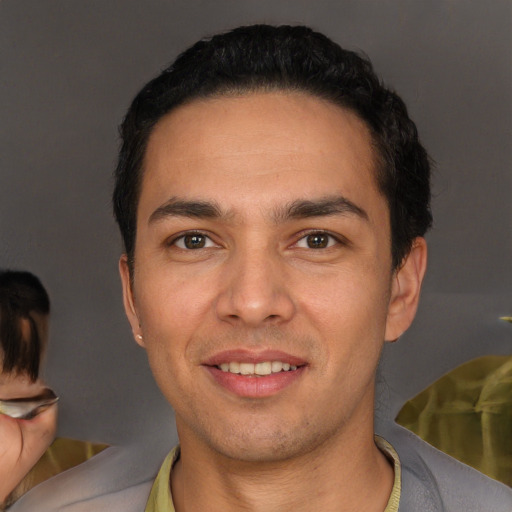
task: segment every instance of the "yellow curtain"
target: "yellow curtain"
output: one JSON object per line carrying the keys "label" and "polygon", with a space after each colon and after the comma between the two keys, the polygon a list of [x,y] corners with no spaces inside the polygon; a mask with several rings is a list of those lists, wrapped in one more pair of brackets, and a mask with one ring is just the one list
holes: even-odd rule
{"label": "yellow curtain", "polygon": [[484,356],[466,363],[451,371],[404,405],[397,418],[397,422],[409,429],[437,448],[495,479],[512,487],[512,356]]}

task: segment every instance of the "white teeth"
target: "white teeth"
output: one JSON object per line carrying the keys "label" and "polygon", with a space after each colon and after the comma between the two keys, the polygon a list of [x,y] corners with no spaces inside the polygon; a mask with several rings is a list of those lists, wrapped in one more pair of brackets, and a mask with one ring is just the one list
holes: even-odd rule
{"label": "white teeth", "polygon": [[240,373],[243,375],[249,375],[254,374],[255,365],[251,363],[240,363]]}
{"label": "white teeth", "polygon": [[224,363],[220,364],[219,367],[222,371],[236,374],[265,376],[274,373],[278,373],[282,371],[292,371],[297,370],[297,366],[279,361],[266,361],[254,364],[236,362]]}
{"label": "white teeth", "polygon": [[283,363],[279,361],[273,361],[271,364],[271,369],[272,373],[276,373],[282,371],[283,367]]}
{"label": "white teeth", "polygon": [[[229,372],[232,373],[236,373],[236,374],[240,373],[240,364],[237,362],[230,362],[228,366],[229,366]],[[226,371],[227,370],[222,370],[224,371]],[[220,368],[222,369],[222,367]]]}
{"label": "white teeth", "polygon": [[261,362],[263,363],[259,363],[255,364],[254,369],[255,374],[260,375],[268,375],[272,373],[272,363],[270,362]]}

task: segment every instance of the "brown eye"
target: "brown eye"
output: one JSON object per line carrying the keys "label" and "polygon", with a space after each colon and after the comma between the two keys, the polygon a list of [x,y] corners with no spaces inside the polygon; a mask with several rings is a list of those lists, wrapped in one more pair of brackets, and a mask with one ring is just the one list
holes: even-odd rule
{"label": "brown eye", "polygon": [[315,233],[307,236],[306,241],[308,248],[315,249],[322,249],[328,247],[330,240],[330,236],[324,233]]}
{"label": "brown eye", "polygon": [[198,234],[194,234],[190,235],[185,235],[183,238],[183,242],[184,246],[188,249],[197,249],[204,248],[206,244],[206,237],[202,235]]}
{"label": "brown eye", "polygon": [[327,249],[333,247],[337,245],[346,245],[342,242],[340,242],[340,238],[333,235],[328,232],[322,231],[311,231],[310,233],[305,235],[296,242],[295,246],[302,249]]}
{"label": "brown eye", "polygon": [[211,239],[207,235],[200,233],[195,232],[191,232],[183,235],[175,239],[171,244],[181,249],[187,250],[191,250],[207,248],[214,247],[215,245]]}

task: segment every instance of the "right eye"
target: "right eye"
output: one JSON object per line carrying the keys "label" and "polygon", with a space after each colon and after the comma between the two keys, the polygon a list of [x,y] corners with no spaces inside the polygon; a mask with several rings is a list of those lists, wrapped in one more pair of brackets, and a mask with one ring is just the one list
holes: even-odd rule
{"label": "right eye", "polygon": [[297,242],[296,246],[298,247],[312,249],[324,249],[329,248],[339,243],[333,236],[326,232],[318,231],[309,234],[305,236]]}
{"label": "right eye", "polygon": [[213,247],[216,245],[209,237],[201,233],[186,233],[176,238],[171,244],[183,250],[193,250],[206,248]]}

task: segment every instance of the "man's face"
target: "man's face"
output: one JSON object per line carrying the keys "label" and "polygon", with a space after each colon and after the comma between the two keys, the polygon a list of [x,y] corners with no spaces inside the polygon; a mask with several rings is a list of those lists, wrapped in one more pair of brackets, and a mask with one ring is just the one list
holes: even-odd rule
{"label": "man's face", "polygon": [[373,393],[375,369],[390,321],[389,308],[393,298],[389,213],[386,201],[376,186],[372,144],[366,125],[354,114],[311,96],[295,93],[265,93],[198,101],[178,108],[158,123],[148,142],[137,220],[137,234],[132,287],[125,259],[120,262],[127,312],[135,334],[141,334],[158,385],[175,410],[180,442],[198,445],[238,460],[278,460],[311,450],[346,433],[365,437],[372,429]]}

